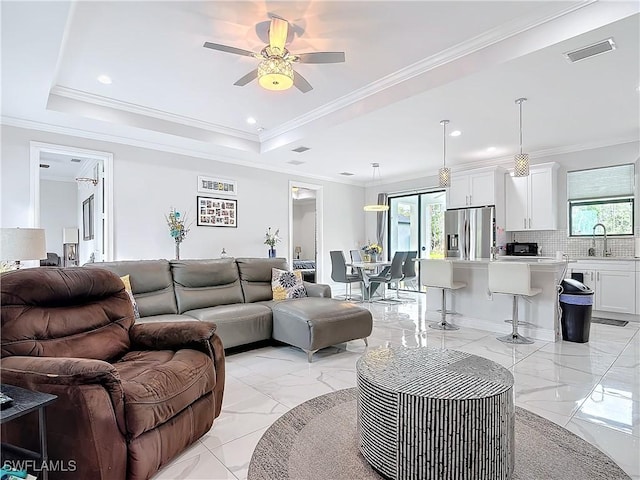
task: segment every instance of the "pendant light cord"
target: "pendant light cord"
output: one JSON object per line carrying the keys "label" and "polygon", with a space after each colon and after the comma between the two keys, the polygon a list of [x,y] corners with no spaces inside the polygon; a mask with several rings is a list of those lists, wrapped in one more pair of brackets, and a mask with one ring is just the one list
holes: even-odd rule
{"label": "pendant light cord", "polygon": [[443,127],[443,168],[446,168],[446,127],[449,122],[449,120],[443,120],[439,123],[444,126]]}
{"label": "pendant light cord", "polygon": [[522,106],[523,102],[527,101],[527,98],[520,98],[516,100],[516,103],[519,104],[519,140],[520,154],[522,154],[523,135],[522,122]]}
{"label": "pendant light cord", "polygon": [[520,153],[521,155],[522,153],[522,146],[523,142],[522,133],[522,101],[520,101],[519,106],[519,126],[520,124],[519,133]]}

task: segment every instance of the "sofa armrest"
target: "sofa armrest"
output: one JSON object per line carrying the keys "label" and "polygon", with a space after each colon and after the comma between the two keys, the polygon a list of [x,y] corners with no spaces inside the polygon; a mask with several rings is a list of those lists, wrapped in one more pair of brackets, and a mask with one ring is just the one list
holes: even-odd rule
{"label": "sofa armrest", "polygon": [[146,350],[159,350],[166,349],[175,350],[185,348],[199,350],[206,354],[212,359],[216,375],[216,385],[214,389],[215,401],[215,417],[219,416],[221,409],[225,379],[225,364],[224,349],[221,339],[215,332],[217,327],[215,323],[196,321],[182,321],[178,322],[164,322],[142,323],[135,324],[129,331],[133,349]]}
{"label": "sofa armrest", "polygon": [[211,350],[210,340],[214,335],[217,328],[215,323],[207,322],[203,322],[195,321],[173,322],[160,322],[140,323],[136,324],[131,328],[129,333],[132,344],[132,350],[177,350],[185,348],[195,349],[207,354],[213,358]]}
{"label": "sofa armrest", "polygon": [[10,356],[0,359],[0,373],[2,377],[2,382],[41,392],[57,394],[61,387],[78,387],[84,385],[100,385],[106,390],[111,400],[118,427],[122,433],[126,432],[124,413],[124,395],[119,374],[112,364],[101,360],[78,358],[54,357]]}
{"label": "sofa armrest", "polygon": [[309,297],[314,297],[331,298],[332,295],[330,286],[325,284],[319,284],[308,282],[303,282],[306,290]]}

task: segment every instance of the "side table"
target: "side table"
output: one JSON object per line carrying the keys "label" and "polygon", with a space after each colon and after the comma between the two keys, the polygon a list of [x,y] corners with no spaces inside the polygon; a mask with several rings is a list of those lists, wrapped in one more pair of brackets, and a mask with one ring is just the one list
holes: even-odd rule
{"label": "side table", "polygon": [[513,375],[501,365],[484,358],[459,351],[428,348],[409,348],[395,347],[368,350],[357,362],[359,448],[365,459],[379,472],[392,479],[462,479],[510,480],[514,467],[515,434],[515,411],[513,391]]}
{"label": "side table", "polygon": [[16,419],[34,411],[38,409],[39,427],[39,434],[40,452],[36,452],[17,446],[3,443],[1,444],[2,450],[18,457],[36,460],[42,468],[38,472],[40,480],[48,480],[48,461],[47,448],[45,407],[56,401],[57,396],[45,393],[38,392],[7,384],[1,384],[0,390],[13,399],[13,403],[10,407],[0,410],[0,424]]}

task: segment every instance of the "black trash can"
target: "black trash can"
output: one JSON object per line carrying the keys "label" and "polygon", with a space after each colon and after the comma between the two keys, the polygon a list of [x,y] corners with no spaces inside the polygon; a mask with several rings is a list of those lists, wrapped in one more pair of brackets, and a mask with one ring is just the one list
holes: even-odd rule
{"label": "black trash can", "polygon": [[574,279],[565,279],[562,283],[562,292],[560,295],[560,305],[562,310],[561,323],[563,340],[579,343],[584,343],[588,342],[589,338],[593,301],[594,291],[582,283]]}

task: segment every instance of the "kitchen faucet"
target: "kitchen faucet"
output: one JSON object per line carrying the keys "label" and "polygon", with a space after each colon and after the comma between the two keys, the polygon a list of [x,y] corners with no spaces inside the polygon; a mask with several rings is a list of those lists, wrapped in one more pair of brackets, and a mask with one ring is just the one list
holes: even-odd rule
{"label": "kitchen faucet", "polygon": [[593,230],[593,237],[592,237],[594,248],[595,246],[595,233],[597,226],[601,226],[603,230],[603,256],[611,256],[611,252],[609,250],[607,246],[607,233],[605,225],[601,223],[598,223],[594,225]]}

